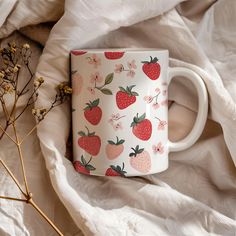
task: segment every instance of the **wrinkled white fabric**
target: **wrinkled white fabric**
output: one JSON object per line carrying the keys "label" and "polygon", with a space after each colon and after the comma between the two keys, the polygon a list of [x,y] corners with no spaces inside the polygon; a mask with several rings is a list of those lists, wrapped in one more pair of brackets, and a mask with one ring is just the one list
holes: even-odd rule
{"label": "wrinkled white fabric", "polygon": [[[170,154],[170,166],[168,170],[162,173],[139,178],[120,178],[88,177],[75,172],[70,161],[65,158],[66,144],[70,128],[70,107],[68,103],[58,107],[42,122],[38,130],[41,148],[53,186],[59,197],[66,207],[76,223],[86,235],[222,235],[235,235],[236,231],[236,171],[235,167],[236,161],[236,90],[234,78],[234,73],[236,66],[235,54],[236,46],[235,36],[236,8],[236,2],[232,0],[206,1],[205,3],[198,1],[150,1],[118,0],[102,1],[82,1],[65,0],[65,13],[53,28],[49,37],[37,68],[37,76],[43,76],[46,80],[47,86],[40,90],[40,99],[35,106],[46,106],[53,96],[54,86],[59,82],[69,80],[69,50],[86,47],[94,48],[125,47],[156,47],[169,49],[171,58],[170,65],[187,67],[198,73],[204,80],[209,92],[209,118],[202,136],[194,146],[182,152]],[[197,106],[197,100],[196,93],[191,85],[187,83],[182,83],[180,78],[171,84],[169,90],[170,98],[175,103],[170,107],[169,116],[170,139],[175,140],[182,138],[190,131],[196,116]],[[6,33],[0,29],[0,35]],[[9,27],[6,22],[5,28]]]}

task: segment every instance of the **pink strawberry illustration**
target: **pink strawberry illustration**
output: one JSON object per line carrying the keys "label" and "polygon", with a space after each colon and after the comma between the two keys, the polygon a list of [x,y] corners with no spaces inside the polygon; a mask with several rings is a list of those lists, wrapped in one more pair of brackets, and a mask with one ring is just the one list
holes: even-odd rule
{"label": "pink strawberry illustration", "polygon": [[119,90],[116,94],[116,102],[119,109],[124,109],[131,105],[132,104],[136,102],[136,96],[140,95],[136,92],[132,91],[132,89],[136,86],[134,85],[130,86],[127,86],[126,89],[122,87],[119,87],[120,91]]}
{"label": "pink strawberry illustration", "polygon": [[150,156],[148,152],[143,149],[145,148],[139,148],[139,145],[137,145],[136,148],[130,148],[134,151],[133,152],[129,154],[130,158],[130,165],[136,170],[142,173],[148,173],[151,169],[151,160]]}
{"label": "pink strawberry illustration", "polygon": [[71,53],[76,56],[82,55],[86,53],[87,53],[87,51],[77,50],[72,50]]}
{"label": "pink strawberry illustration", "polygon": [[142,68],[143,72],[152,80],[155,80],[159,78],[160,74],[160,64],[156,62],[158,62],[158,61],[157,57],[154,57],[154,60],[150,55],[151,60],[149,61],[145,61],[141,62],[144,63],[144,64]]}
{"label": "pink strawberry illustration", "polygon": [[85,104],[87,105],[84,109],[84,115],[87,120],[87,122],[88,120],[91,124],[96,125],[100,122],[102,115],[102,111],[100,107],[98,106],[99,104],[99,99],[95,99],[97,100],[91,101],[93,102],[89,101],[90,102]]}
{"label": "pink strawberry illustration", "polygon": [[118,164],[117,166],[111,165],[106,171],[105,175],[108,176],[121,176],[125,177],[126,172],[127,173],[124,169],[124,163],[122,163],[122,169]]}
{"label": "pink strawberry illustration", "polygon": [[106,150],[107,158],[110,160],[112,160],[116,158],[122,153],[124,149],[124,145],[122,144],[126,141],[122,139],[120,140],[116,135],[116,142],[112,141],[113,140],[108,140],[108,144],[106,146]]}
{"label": "pink strawberry illustration", "polygon": [[137,112],[137,115],[133,118],[133,122],[131,124],[133,134],[138,138],[145,141],[149,139],[151,137],[152,131],[152,124],[150,120],[145,118],[146,117],[146,113],[145,113],[139,117]]}
{"label": "pink strawberry illustration", "polygon": [[110,60],[116,60],[121,58],[122,56],[123,58],[124,52],[104,52],[105,57]]}
{"label": "pink strawberry illustration", "polygon": [[87,174],[89,175],[90,173],[90,171],[92,171],[96,170],[96,168],[90,164],[88,163],[90,163],[92,159],[92,155],[90,158],[88,162],[87,163],[85,159],[82,154],[81,159],[81,161],[76,161],[73,163],[75,170],[82,173]]}
{"label": "pink strawberry illustration", "polygon": [[99,153],[101,145],[101,140],[99,136],[95,135],[95,132],[90,133],[87,127],[86,126],[87,132],[87,134],[84,133],[86,132],[81,131],[77,133],[81,136],[78,140],[78,145],[88,153],[92,155],[92,156],[96,156]]}

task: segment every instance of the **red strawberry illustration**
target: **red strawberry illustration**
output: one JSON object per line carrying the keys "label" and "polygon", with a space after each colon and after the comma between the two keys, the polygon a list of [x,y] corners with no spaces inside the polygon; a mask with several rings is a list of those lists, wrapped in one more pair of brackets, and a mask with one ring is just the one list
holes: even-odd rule
{"label": "red strawberry illustration", "polygon": [[88,133],[86,134],[82,131],[81,131],[77,133],[81,136],[78,140],[78,145],[88,153],[92,155],[92,156],[96,156],[99,153],[101,145],[101,140],[99,136],[95,135],[95,132],[90,133],[87,127],[86,128]]}
{"label": "red strawberry illustration", "polygon": [[97,169],[94,167],[90,164],[89,164],[92,159],[92,155],[90,158],[88,162],[87,163],[85,159],[82,154],[81,159],[81,161],[76,161],[73,163],[75,170],[82,173],[87,174],[89,175],[90,173],[90,171],[93,171]]}
{"label": "red strawberry illustration", "polygon": [[98,106],[99,104],[99,99],[95,99],[97,100],[91,101],[93,102],[89,101],[90,102],[85,104],[87,105],[84,109],[84,115],[87,120],[87,122],[88,120],[91,124],[96,125],[100,122],[102,115],[102,111],[100,107]]}
{"label": "red strawberry illustration", "polygon": [[145,173],[149,172],[151,169],[151,160],[150,156],[148,152],[143,149],[145,148],[139,148],[139,145],[137,145],[136,148],[130,148],[135,152],[133,152],[129,154],[130,158],[130,165],[136,170],[140,172]]}
{"label": "red strawberry illustration", "polygon": [[135,86],[136,85],[131,85],[133,86],[126,87],[126,89],[122,87],[119,87],[120,91],[119,90],[116,94],[116,102],[119,109],[124,109],[131,105],[132,104],[136,102],[136,96],[140,95],[136,92],[132,91],[132,90]]}
{"label": "red strawberry illustration", "polygon": [[122,57],[123,57],[124,53],[125,52],[104,52],[105,57],[110,60],[114,60],[119,59]]}
{"label": "red strawberry illustration", "polygon": [[87,53],[87,51],[77,50],[72,50],[71,53],[76,56],[82,55],[86,53]]}
{"label": "red strawberry illustration", "polygon": [[116,142],[112,141],[113,140],[108,140],[108,144],[106,146],[106,150],[107,158],[110,160],[112,160],[116,158],[122,153],[124,149],[124,145],[122,144],[126,141],[122,139],[120,140],[116,135]]}
{"label": "red strawberry illustration", "polygon": [[144,63],[144,64],[142,68],[143,72],[152,80],[155,80],[159,78],[160,74],[160,64],[156,62],[159,60],[155,57],[154,59],[151,57],[150,56],[151,60],[149,61],[145,61],[141,62]]}
{"label": "red strawberry illustration", "polygon": [[124,162],[122,165],[122,169],[118,164],[117,166],[111,165],[106,171],[105,175],[108,176],[121,176],[125,177],[125,174],[128,172],[124,171]]}
{"label": "red strawberry illustration", "polygon": [[139,117],[138,116],[138,112],[137,115],[133,118],[133,122],[131,124],[133,134],[138,138],[145,141],[149,139],[151,137],[152,131],[152,124],[149,119],[145,119],[146,115],[146,113],[145,113]]}

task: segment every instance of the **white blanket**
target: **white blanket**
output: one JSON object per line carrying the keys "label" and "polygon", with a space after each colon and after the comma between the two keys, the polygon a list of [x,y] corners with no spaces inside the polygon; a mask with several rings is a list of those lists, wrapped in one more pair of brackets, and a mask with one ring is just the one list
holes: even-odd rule
{"label": "white blanket", "polygon": [[[53,88],[58,82],[68,80],[69,62],[69,50],[86,47],[96,48],[123,47],[156,47],[169,49],[171,58],[170,66],[184,66],[192,69],[202,77],[209,91],[209,118],[203,134],[198,142],[188,150],[170,155],[170,168],[163,173],[140,178],[120,178],[88,177],[75,172],[70,161],[64,157],[70,129],[70,104],[65,104],[55,109],[39,127],[38,134],[41,148],[54,189],[76,223],[85,235],[190,235],[236,235],[236,144],[236,84],[234,80],[236,67],[236,2],[232,0],[207,1],[155,0],[137,0],[81,1],[65,0],[65,12],[51,31],[37,67],[37,75],[45,77],[47,85],[40,91],[40,99],[35,106],[46,106],[53,95]],[[190,131],[196,115],[197,107],[196,93],[190,84],[181,83],[181,79],[173,82],[169,89],[170,99],[174,101],[169,111],[170,140],[177,140],[183,137]],[[0,29],[0,37],[6,37],[14,30],[27,25],[58,19],[61,13],[61,5],[56,1],[39,0],[36,5],[29,4],[30,0],[21,0]],[[25,29],[24,32],[34,39],[36,31],[33,27],[32,31]]]}

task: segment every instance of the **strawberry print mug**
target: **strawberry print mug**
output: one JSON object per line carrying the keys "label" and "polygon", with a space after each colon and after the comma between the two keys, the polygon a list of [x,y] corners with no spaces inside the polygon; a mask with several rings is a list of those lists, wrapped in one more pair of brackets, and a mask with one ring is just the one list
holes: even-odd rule
{"label": "strawberry print mug", "polygon": [[[203,81],[196,73],[189,69],[180,67],[172,68],[168,66],[169,59],[168,50],[148,49],[85,49],[71,51],[71,74],[73,94],[72,103],[74,168],[79,172],[87,175],[110,176],[141,176],[160,172],[168,169],[168,156],[169,152],[184,150],[194,144],[202,132],[207,118],[208,106],[208,100],[206,88]],[[177,142],[171,142],[168,138],[168,85],[175,76],[180,76],[184,79],[191,81],[197,89],[199,109],[196,121],[192,130],[184,139]]]}

